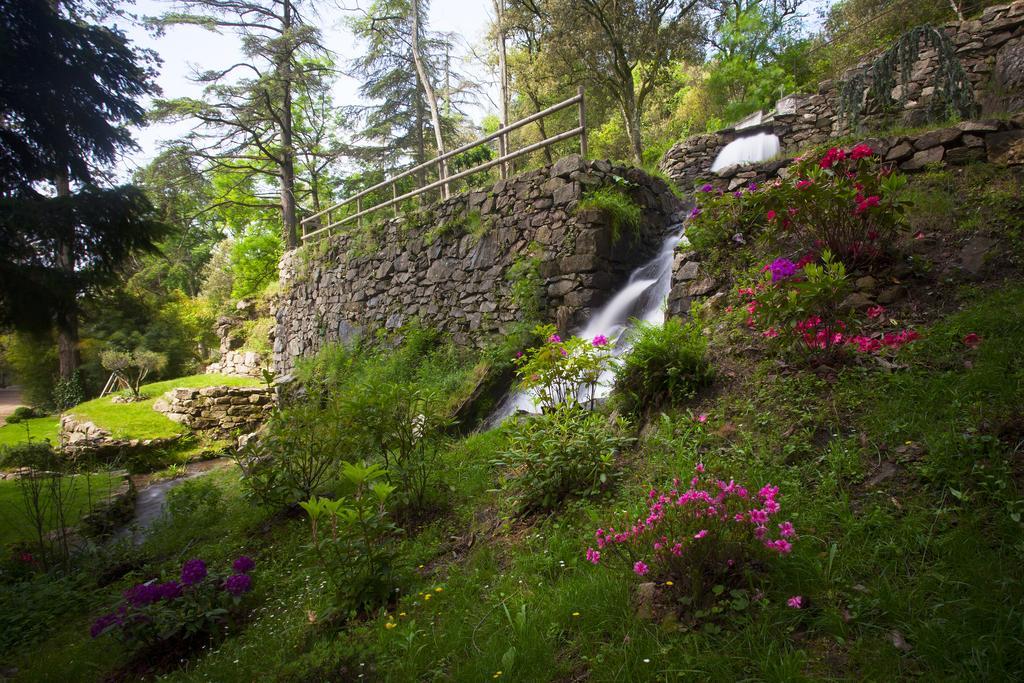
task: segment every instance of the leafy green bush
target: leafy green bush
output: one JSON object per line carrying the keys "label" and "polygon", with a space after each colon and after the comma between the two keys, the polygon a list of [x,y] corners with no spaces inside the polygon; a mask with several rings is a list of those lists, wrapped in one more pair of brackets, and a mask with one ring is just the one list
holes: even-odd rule
{"label": "leafy green bush", "polygon": [[627,189],[618,185],[608,187],[604,187],[585,193],[577,205],[577,211],[584,210],[596,210],[602,212],[611,224],[613,242],[617,242],[621,237],[624,229],[629,229],[634,236],[638,233],[642,222],[642,209],[629,195]]}
{"label": "leafy green bush", "polygon": [[220,510],[223,499],[223,491],[217,484],[204,478],[200,478],[184,482],[170,490],[167,495],[166,504],[166,510],[172,520],[177,521],[189,519],[200,519],[212,517]]}
{"label": "leafy green bush", "polygon": [[358,446],[380,457],[389,483],[395,487],[397,504],[404,512],[414,516],[424,513],[440,489],[437,485],[440,473],[439,454],[447,444],[446,432],[453,422],[447,417],[444,399],[435,392],[419,389],[415,383],[389,382],[382,384],[364,384],[337,399],[339,408],[334,415],[338,422],[349,426],[351,438],[361,440],[354,452],[360,450]]}
{"label": "leafy green bush", "polygon": [[508,426],[508,445],[495,464],[508,468],[512,477],[506,484],[512,493],[519,514],[555,509],[570,496],[593,496],[608,488],[618,475],[615,463],[616,453],[633,440],[623,435],[626,428],[625,420],[611,425],[606,417],[571,404],[560,404],[543,414],[526,418]]}
{"label": "leafy green bush", "polygon": [[273,507],[284,506],[309,498],[331,481],[345,452],[345,427],[336,420],[314,400],[295,404],[275,414],[269,422],[265,434],[257,440],[251,441],[234,456],[242,472],[242,480],[249,497],[262,504]]}
{"label": "leafy green bush", "polygon": [[11,415],[7,416],[6,421],[9,424],[15,424],[26,420],[45,416],[45,412],[35,408],[24,406],[18,406]]}
{"label": "leafy green bush", "polygon": [[359,465],[345,462],[341,471],[341,479],[351,490],[350,494],[336,500],[313,497],[299,504],[308,512],[311,524],[311,545],[317,561],[325,573],[335,594],[335,608],[348,616],[386,604],[394,596],[395,574],[395,557],[389,538],[398,530],[387,516],[387,501],[396,488],[380,480],[386,477],[386,471],[378,465]]}
{"label": "leafy green bush", "polygon": [[81,379],[81,374],[78,370],[74,370],[69,378],[64,378],[58,379],[55,383],[53,391],[53,404],[58,411],[65,411],[85,401],[85,393]]}
{"label": "leafy green bush", "polygon": [[633,347],[616,370],[615,392],[620,405],[630,414],[639,415],[685,399],[712,380],[713,372],[705,356],[707,342],[699,326],[693,322],[685,323],[680,318],[668,318],[662,326],[643,322],[638,323],[633,331]]}

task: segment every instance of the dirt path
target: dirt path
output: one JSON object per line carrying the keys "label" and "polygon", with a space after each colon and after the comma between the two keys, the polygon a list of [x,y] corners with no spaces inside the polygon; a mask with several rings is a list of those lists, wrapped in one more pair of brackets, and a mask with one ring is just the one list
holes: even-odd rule
{"label": "dirt path", "polygon": [[21,391],[19,386],[14,385],[0,388],[0,424],[5,423],[5,418],[9,415],[13,413],[16,408],[22,405],[21,400]]}

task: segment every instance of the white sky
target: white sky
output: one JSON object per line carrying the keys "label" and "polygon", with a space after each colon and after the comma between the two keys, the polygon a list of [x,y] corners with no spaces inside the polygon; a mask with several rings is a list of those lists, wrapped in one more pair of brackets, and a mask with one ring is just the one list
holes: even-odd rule
{"label": "white sky", "polygon": [[[232,33],[217,34],[198,27],[177,26],[168,29],[162,37],[154,38],[141,28],[129,27],[126,32],[137,46],[154,49],[163,60],[158,80],[165,99],[201,95],[201,87],[188,79],[194,71],[228,67],[240,59],[239,42]],[[492,75],[480,64],[470,59],[470,48],[475,47],[480,54],[491,13],[489,0],[432,0],[429,17],[429,29],[457,34],[457,54],[453,56],[453,66],[475,81],[487,85],[491,98],[495,98]],[[359,54],[360,47],[351,34],[344,26],[345,17],[353,13],[340,10],[333,2],[322,2],[320,10],[320,24],[325,45],[336,53],[336,61],[340,66]],[[156,155],[162,143],[176,138],[188,130],[190,123],[152,125],[134,132],[141,149],[128,155],[121,163],[127,173],[145,164]],[[341,75],[334,88],[335,103],[340,106],[360,102],[357,93],[359,82]],[[156,16],[172,10],[174,6],[169,0],[138,0],[133,11],[139,15]],[[485,96],[478,107],[468,112],[477,122],[494,108]],[[371,0],[347,0],[346,7],[368,7]],[[460,58],[465,60],[461,65],[455,61]]]}

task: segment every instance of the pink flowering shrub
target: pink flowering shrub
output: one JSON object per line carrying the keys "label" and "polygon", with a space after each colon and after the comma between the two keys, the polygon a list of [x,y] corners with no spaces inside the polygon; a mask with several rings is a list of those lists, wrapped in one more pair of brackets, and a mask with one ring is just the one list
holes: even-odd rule
{"label": "pink flowering shrub", "polygon": [[688,592],[694,604],[700,604],[708,586],[729,582],[730,576],[738,578],[749,561],[764,555],[789,555],[797,536],[791,521],[780,520],[779,488],[768,484],[754,492],[732,480],[727,481],[706,476],[703,465],[698,465],[695,473],[686,486],[677,478],[669,491],[650,490],[645,513],[622,528],[598,528],[595,534],[596,546],[588,548],[585,554],[587,560],[596,565],[609,561],[629,567],[637,576],[672,582],[672,586]]}
{"label": "pink flowering shrub", "polygon": [[785,237],[821,249],[827,249],[847,265],[866,264],[883,255],[891,246],[908,204],[899,197],[907,179],[880,161],[869,146],[860,143],[848,150],[832,148],[820,156],[812,155],[798,160],[790,167],[787,178],[759,184],[753,182],[730,193],[706,184],[695,193],[696,203],[685,231],[689,242],[699,251],[723,247],[732,243],[745,244],[751,237],[764,231],[774,243]]}
{"label": "pink flowering shrub", "polygon": [[[809,254],[795,263],[782,257],[763,266],[761,279],[749,286],[737,288],[746,314],[744,324],[783,351],[806,357],[824,357],[835,356],[851,351],[862,353],[878,353],[886,349],[896,349],[917,339],[919,335],[911,329],[880,331],[871,335],[866,334],[850,309],[844,309],[843,302],[850,289],[845,267],[827,249],[819,258]],[[867,310],[868,319],[883,322],[884,307],[874,306]]]}
{"label": "pink flowering shrub", "polygon": [[597,386],[602,373],[609,368],[612,356],[611,344],[605,335],[597,335],[591,341],[574,336],[564,339],[558,334],[554,325],[540,325],[533,332],[545,341],[541,344],[518,354],[514,360],[520,380],[520,387],[534,394],[536,402],[545,410],[552,410],[564,404],[593,406]]}

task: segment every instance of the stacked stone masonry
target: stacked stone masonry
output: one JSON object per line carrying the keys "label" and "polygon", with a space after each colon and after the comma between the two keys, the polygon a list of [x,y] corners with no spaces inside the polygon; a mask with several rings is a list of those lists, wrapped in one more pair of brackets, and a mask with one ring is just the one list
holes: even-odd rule
{"label": "stacked stone masonry", "polygon": [[198,432],[203,432],[216,438],[229,438],[237,433],[246,434],[256,431],[273,411],[275,398],[273,390],[263,387],[237,387],[217,386],[197,389],[187,388],[172,389],[154,404],[154,409],[165,414],[170,419]]}
{"label": "stacked stone masonry", "polygon": [[[790,95],[779,100],[774,111],[768,113],[760,124],[740,129],[730,128],[713,133],[690,137],[673,146],[665,155],[660,166],[681,188],[688,189],[715,176],[710,169],[719,151],[734,140],[756,132],[773,133],[778,136],[783,153],[793,154],[833,138],[850,134],[850,122],[839,114],[839,83],[857,73],[865,73],[877,55],[871,55],[845,73],[839,81],[823,81],[815,93]],[[979,115],[985,117],[1004,112],[1016,112],[1024,108],[1024,0],[1010,4],[987,7],[978,19],[951,22],[941,27],[950,39],[970,83]],[[866,94],[871,82],[865,84],[865,108],[857,124],[863,130],[876,130],[891,124],[920,126],[932,108],[937,54],[931,48],[922,49],[912,71],[907,93],[900,92],[901,77],[897,75],[893,98],[904,104],[897,116],[882,113]]]}
{"label": "stacked stone masonry", "polygon": [[[572,155],[546,167],[496,183],[492,188],[456,196],[412,217],[391,218],[377,228],[375,243],[366,248],[353,233],[338,234],[286,254],[281,263],[282,294],[278,305],[274,363],[279,374],[290,373],[297,358],[310,355],[329,342],[344,342],[371,329],[395,329],[415,319],[425,326],[445,330],[459,345],[478,346],[507,330],[521,315],[509,270],[517,263],[535,257],[540,261],[542,315],[564,331],[579,325],[594,308],[603,304],[636,266],[653,255],[669,227],[681,219],[681,205],[664,181],[634,169]],[[607,186],[623,187],[642,210],[642,223],[636,233],[625,227],[616,236],[604,211],[576,209],[586,192]]]}
{"label": "stacked stone masonry", "polygon": [[[243,319],[223,316],[218,319],[216,331],[220,340],[219,348],[220,360],[207,366],[206,373],[233,376],[261,377],[263,369],[267,367],[269,359],[254,351],[246,351],[239,349],[243,341],[235,332],[242,326]],[[269,343],[273,343],[272,335]]]}
{"label": "stacked stone masonry", "polygon": [[[957,166],[980,161],[1004,165],[1024,165],[1024,111],[1007,120],[993,119],[961,122],[952,126],[934,129],[917,135],[865,138],[858,141],[870,145],[879,157],[907,172],[923,171],[934,165]],[[668,309],[670,315],[684,316],[688,314],[692,302],[714,296],[721,284],[705,273],[700,262],[700,255],[693,251],[676,253],[673,271],[673,285],[669,296]],[[792,159],[780,159],[762,163],[726,169],[709,183],[716,189],[730,191],[787,177]]]}

